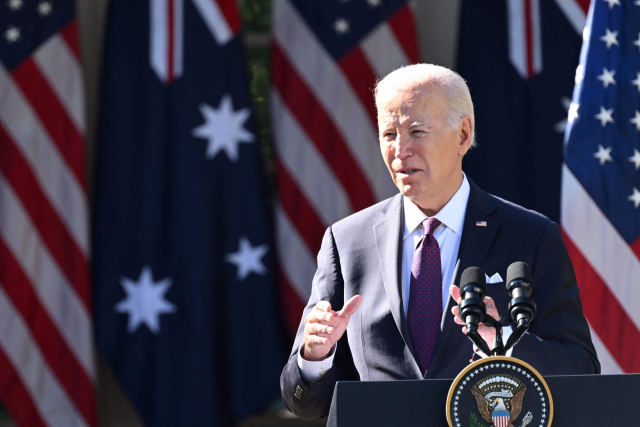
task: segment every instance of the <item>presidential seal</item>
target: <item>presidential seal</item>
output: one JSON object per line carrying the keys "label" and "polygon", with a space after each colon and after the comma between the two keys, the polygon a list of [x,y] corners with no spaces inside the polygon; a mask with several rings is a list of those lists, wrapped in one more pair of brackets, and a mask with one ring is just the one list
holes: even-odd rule
{"label": "presidential seal", "polygon": [[449,391],[446,410],[447,421],[450,427],[550,427],[553,416],[553,402],[547,384],[539,373],[532,367],[524,362],[514,358],[502,356],[495,356],[479,360],[471,364],[456,377]]}

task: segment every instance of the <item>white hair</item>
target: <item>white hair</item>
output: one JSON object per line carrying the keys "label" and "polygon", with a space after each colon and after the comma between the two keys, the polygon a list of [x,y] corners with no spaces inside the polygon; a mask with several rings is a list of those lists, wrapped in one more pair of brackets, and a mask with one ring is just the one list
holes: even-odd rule
{"label": "white hair", "polygon": [[402,83],[412,82],[419,83],[430,83],[435,84],[443,89],[448,108],[447,115],[444,122],[452,129],[457,129],[464,117],[470,117],[474,131],[472,136],[471,147],[476,146],[475,137],[475,122],[473,105],[468,87],[464,79],[457,73],[447,68],[432,64],[415,64],[402,67],[393,71],[376,83],[374,90],[374,95],[377,109],[378,107],[378,93],[387,86]]}

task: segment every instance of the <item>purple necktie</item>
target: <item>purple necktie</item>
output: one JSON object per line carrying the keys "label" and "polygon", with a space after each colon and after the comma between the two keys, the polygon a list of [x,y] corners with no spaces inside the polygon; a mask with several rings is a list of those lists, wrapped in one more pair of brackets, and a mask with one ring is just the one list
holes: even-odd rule
{"label": "purple necktie", "polygon": [[411,268],[410,291],[407,321],[409,331],[420,368],[423,373],[428,370],[438,334],[442,317],[442,279],[441,260],[439,244],[433,236],[435,230],[441,223],[437,218],[429,218],[423,222],[424,232],[424,237],[418,245],[414,254]]}

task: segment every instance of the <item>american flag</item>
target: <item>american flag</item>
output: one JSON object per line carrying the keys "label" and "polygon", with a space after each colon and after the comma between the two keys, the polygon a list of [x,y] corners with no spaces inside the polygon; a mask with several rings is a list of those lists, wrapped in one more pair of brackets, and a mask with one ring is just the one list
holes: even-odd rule
{"label": "american flag", "polygon": [[317,267],[315,259],[326,227],[343,218],[390,196],[397,192],[382,159],[378,145],[376,112],[372,92],[376,79],[403,65],[418,62],[418,49],[412,9],[405,0],[277,0],[274,5],[273,20],[271,115],[275,143],[279,197],[275,215],[281,289],[287,325],[295,334],[305,304],[310,295],[312,279]]}
{"label": "american flag", "polygon": [[8,0],[0,4],[0,327],[0,399],[20,426],[87,426],[96,424],[95,417],[92,321],[89,281],[89,261],[88,216],[83,136],[85,129],[81,67],[73,0]]}
{"label": "american flag", "polygon": [[573,262],[581,292],[584,311],[592,330],[592,336],[604,373],[640,372],[640,360],[637,356],[640,349],[640,248],[640,115],[640,2],[628,0],[594,0],[591,5],[584,34],[584,39],[565,139],[565,163],[563,167],[562,200],[562,225],[566,244]]}

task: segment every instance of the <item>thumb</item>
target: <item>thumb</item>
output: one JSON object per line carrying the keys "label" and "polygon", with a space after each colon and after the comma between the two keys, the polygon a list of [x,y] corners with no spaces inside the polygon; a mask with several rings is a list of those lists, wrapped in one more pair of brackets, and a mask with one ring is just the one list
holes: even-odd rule
{"label": "thumb", "polygon": [[451,296],[457,303],[460,298],[460,289],[458,286],[452,285],[451,284],[450,291]]}
{"label": "thumb", "polygon": [[356,312],[362,302],[362,296],[358,295],[354,295],[349,301],[348,300],[338,314],[342,317],[346,317],[348,318]]}

